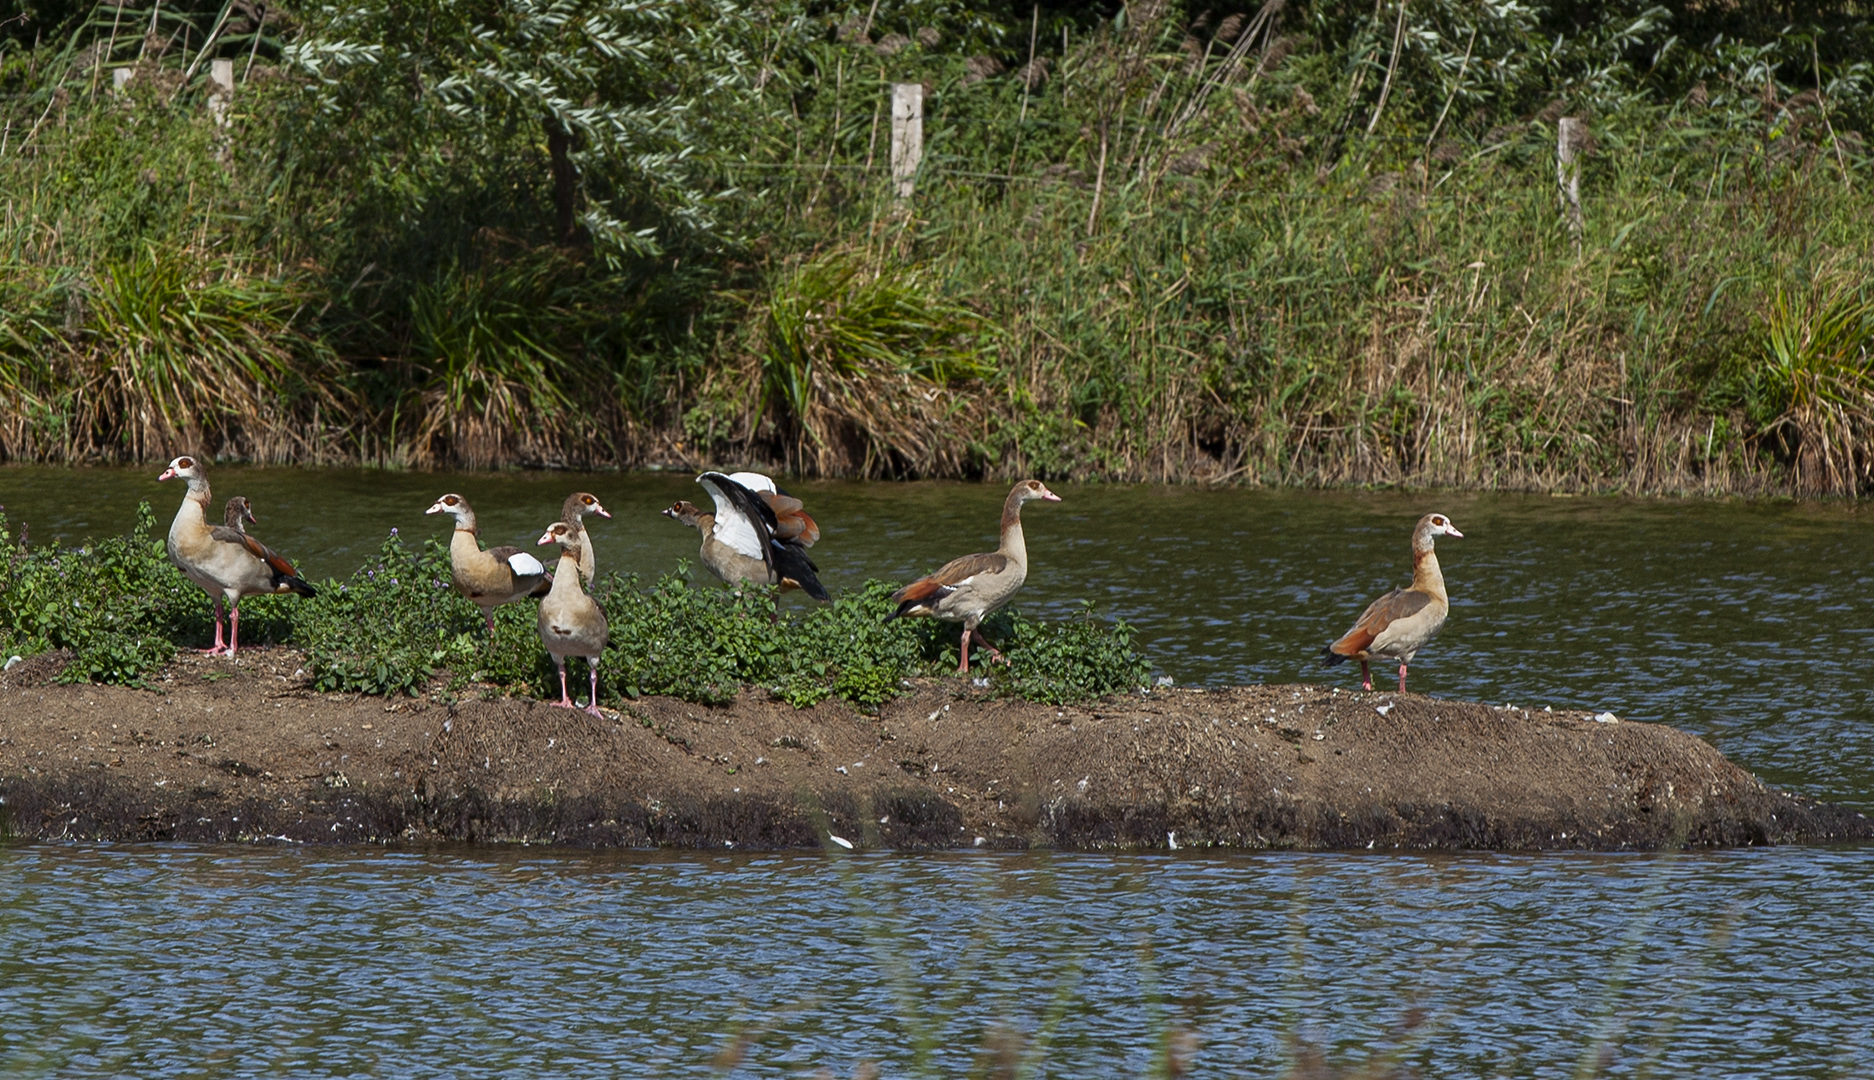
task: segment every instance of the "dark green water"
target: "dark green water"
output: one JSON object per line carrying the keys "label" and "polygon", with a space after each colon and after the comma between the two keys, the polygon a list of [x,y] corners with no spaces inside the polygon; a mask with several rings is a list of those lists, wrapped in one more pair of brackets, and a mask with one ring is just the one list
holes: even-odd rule
{"label": "dark green water", "polygon": [[[1454,607],[1446,629],[1415,663],[1410,686],[1426,693],[1520,705],[1589,708],[1692,730],[1774,784],[1874,810],[1874,507],[1838,504],[1665,501],[1501,495],[1212,491],[1184,487],[1061,487],[1064,503],[1030,505],[1025,518],[1033,570],[1018,605],[1034,615],[1068,615],[1083,598],[1130,622],[1161,672],[1183,683],[1357,679],[1349,667],[1321,671],[1317,651],[1346,627],[1372,596],[1409,578],[1407,531],[1423,511],[1443,510],[1467,535],[1439,546]],[[653,577],[696,555],[698,537],[657,513],[678,498],[704,499],[690,477],[665,474],[437,474],[225,468],[211,474],[217,499],[247,494],[261,517],[254,531],[316,577],[348,575],[394,527],[408,537],[447,536],[447,522],[422,511],[448,490],[467,495],[482,517],[484,542],[531,545],[571,490],[591,489],[616,516],[590,525],[601,567]],[[814,554],[830,589],[854,587],[868,578],[908,581],[955,555],[992,548],[1002,486],[832,483],[791,484],[824,528]],[[152,500],[164,528],[183,492],[153,479],[159,470],[10,468],[0,469],[0,503],[41,542],[113,534],[130,528],[138,499]]]}

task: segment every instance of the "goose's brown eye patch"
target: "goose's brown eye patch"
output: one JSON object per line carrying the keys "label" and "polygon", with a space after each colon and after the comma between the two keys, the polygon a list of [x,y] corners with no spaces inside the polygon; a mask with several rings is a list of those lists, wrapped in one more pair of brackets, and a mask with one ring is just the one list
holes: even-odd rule
{"label": "goose's brown eye patch", "polygon": [[178,465],[179,468],[192,468],[194,464],[192,460],[186,457],[179,460]]}

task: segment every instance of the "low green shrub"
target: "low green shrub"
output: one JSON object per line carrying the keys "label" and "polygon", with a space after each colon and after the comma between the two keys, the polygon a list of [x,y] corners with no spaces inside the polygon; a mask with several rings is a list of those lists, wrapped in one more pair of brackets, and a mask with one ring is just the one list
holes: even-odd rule
{"label": "low green shrub", "polygon": [[18,552],[3,512],[0,517],[0,579],[0,651],[9,657],[66,648],[76,655],[59,680],[140,685],[174,655],[177,641],[208,630],[206,594],[175,571],[166,558],[163,539],[152,536],[156,520],[147,501],[139,506],[137,522],[131,534],[76,548],[45,547]]}
{"label": "low green shrub", "polygon": [[[646,695],[665,695],[705,704],[725,704],[745,687],[759,687],[800,708],[834,697],[871,712],[899,694],[910,677],[947,675],[958,664],[951,623],[887,621],[892,585],[875,581],[805,613],[777,612],[773,595],[761,590],[732,591],[691,582],[687,565],[644,588],[635,575],[604,574],[592,589],[607,615],[611,638],[599,666],[600,701],[616,703]],[[330,583],[318,599],[294,606],[294,638],[305,651],[317,688],[377,694],[415,693],[440,673],[543,698],[559,696],[558,674],[538,641],[533,604],[509,604],[497,610],[494,637],[485,635],[477,609],[449,589],[448,551],[432,539],[414,550],[393,534],[373,560],[343,583]],[[1089,604],[1075,620],[1057,626],[1005,614],[989,628],[1007,646],[1010,665],[993,668],[997,694],[1055,703],[1121,692],[1143,685],[1150,664],[1131,648],[1131,627],[1097,621]],[[587,683],[584,665],[569,661],[568,686],[576,697]]]}
{"label": "low green shrub", "polygon": [[[481,673],[481,655],[495,652],[483,638],[478,608],[451,588],[449,552],[432,538],[413,550],[393,529],[373,558],[343,582],[327,580],[317,597],[292,608],[293,640],[304,650],[315,689],[385,695],[417,692],[443,668],[473,677]],[[508,623],[519,612],[503,612]]]}
{"label": "low green shrub", "polygon": [[[778,612],[768,591],[698,587],[685,565],[644,589],[635,576],[606,574],[593,589],[610,622],[610,642],[600,664],[600,700],[614,703],[654,693],[712,705],[728,702],[744,687],[759,687],[800,708],[834,697],[871,712],[901,693],[910,677],[947,675],[957,664],[954,624],[917,620],[887,622],[892,585],[876,581],[801,614]],[[458,686],[476,682],[544,698],[558,697],[558,677],[537,636],[535,605],[517,602],[497,609],[493,636],[487,634],[478,608],[451,588],[449,551],[433,538],[413,547],[393,530],[372,558],[346,579],[324,581],[316,599],[255,597],[244,602],[244,640],[287,640],[302,649],[316,690],[412,696],[446,672]],[[65,647],[77,653],[66,679],[138,684],[184,644],[207,639],[209,606],[203,593],[169,564],[146,503],[133,534],[79,549],[44,549],[0,562],[0,646],[21,654]],[[1004,613],[987,628],[1011,661],[988,670],[997,694],[1054,703],[1126,691],[1142,684],[1150,665],[1131,648],[1131,628],[1097,621],[1088,604],[1077,619],[1056,625]],[[583,664],[573,660],[567,674],[574,693],[587,684]],[[13,547],[0,516],[0,550]]]}
{"label": "low green shrub", "polygon": [[698,588],[688,580],[686,567],[662,578],[649,590],[637,590],[635,578],[612,578],[600,595],[610,621],[611,641],[600,667],[602,687],[629,697],[659,693],[715,705],[729,700],[744,686],[760,686],[799,708],[836,696],[869,711],[898,694],[904,678],[929,673],[936,653],[929,627],[883,622],[891,586],[876,581],[801,616],[777,614],[772,595],[752,589],[737,595],[721,588]]}
{"label": "low green shrub", "polygon": [[998,695],[1049,704],[1060,704],[1130,691],[1146,684],[1152,665],[1132,648],[1133,628],[1122,619],[1108,624],[1097,618],[1092,601],[1084,601],[1076,618],[1056,623],[1036,622],[1013,612],[995,621],[1007,626],[998,636],[1008,663],[989,666],[992,686]]}

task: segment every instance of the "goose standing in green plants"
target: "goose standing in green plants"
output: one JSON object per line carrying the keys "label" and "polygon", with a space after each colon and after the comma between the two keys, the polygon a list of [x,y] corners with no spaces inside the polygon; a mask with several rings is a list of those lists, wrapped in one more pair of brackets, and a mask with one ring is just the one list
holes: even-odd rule
{"label": "goose standing in green plants", "polygon": [[[314,598],[316,589],[302,579],[289,561],[244,531],[245,520],[256,520],[246,499],[236,496],[225,509],[223,526],[209,527],[207,511],[213,497],[200,459],[186,455],[175,458],[157,480],[185,479],[189,485],[165,543],[169,558],[187,577],[214,598],[215,641],[204,655],[235,655],[238,650],[238,605],[242,596],[293,593]],[[223,637],[223,605],[226,601],[228,630],[225,644]]]}
{"label": "goose standing in green plants", "polygon": [[1399,661],[1399,692],[1406,692],[1407,666],[1414,656],[1442,627],[1448,615],[1448,597],[1434,545],[1436,536],[1464,537],[1444,514],[1430,513],[1419,519],[1412,534],[1413,578],[1410,587],[1396,588],[1372,602],[1342,637],[1323,649],[1323,666],[1333,666],[1354,658],[1361,663],[1363,690],[1372,691],[1369,660]]}
{"label": "goose standing in green plants", "polygon": [[569,655],[587,658],[590,690],[589,702],[584,711],[596,717],[604,716],[597,705],[597,669],[609,636],[609,627],[602,608],[583,588],[579,571],[581,551],[578,529],[567,522],[557,521],[550,524],[538,544],[558,543],[561,549],[558,570],[550,590],[539,606],[537,619],[539,636],[557,666],[562,692],[558,707],[577,708],[567,689],[566,659]]}
{"label": "goose standing in green plants", "polygon": [[990,614],[1004,606],[1025,583],[1028,562],[1020,510],[1025,503],[1037,500],[1058,502],[1062,500],[1037,479],[1018,482],[1006,498],[1001,519],[1001,541],[998,551],[968,555],[952,560],[937,571],[896,591],[890,598],[900,606],[884,620],[919,616],[963,623],[958,674],[968,674],[971,638],[988,651],[993,662],[1003,658],[979,631],[979,624]]}
{"label": "goose standing in green plants", "polygon": [[502,604],[523,598],[545,596],[553,578],[532,554],[513,546],[500,546],[483,550],[480,544],[476,515],[466,499],[458,494],[450,493],[440,497],[425,514],[447,513],[455,519],[455,526],[450,545],[452,586],[482,609],[490,635],[495,629],[492,611]]}

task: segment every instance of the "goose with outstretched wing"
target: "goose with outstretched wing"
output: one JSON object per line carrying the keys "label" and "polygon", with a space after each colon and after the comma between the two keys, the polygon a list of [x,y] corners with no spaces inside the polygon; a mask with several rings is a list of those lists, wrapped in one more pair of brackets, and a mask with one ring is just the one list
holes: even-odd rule
{"label": "goose with outstretched wing", "polygon": [[801,510],[800,501],[780,492],[770,479],[760,474],[705,472],[696,479],[711,495],[716,512],[707,513],[683,500],[662,512],[667,516],[702,533],[701,561],[711,572],[734,587],[746,582],[801,589],[818,601],[830,598],[817,576],[817,567],[805,549],[819,537],[819,526]]}

